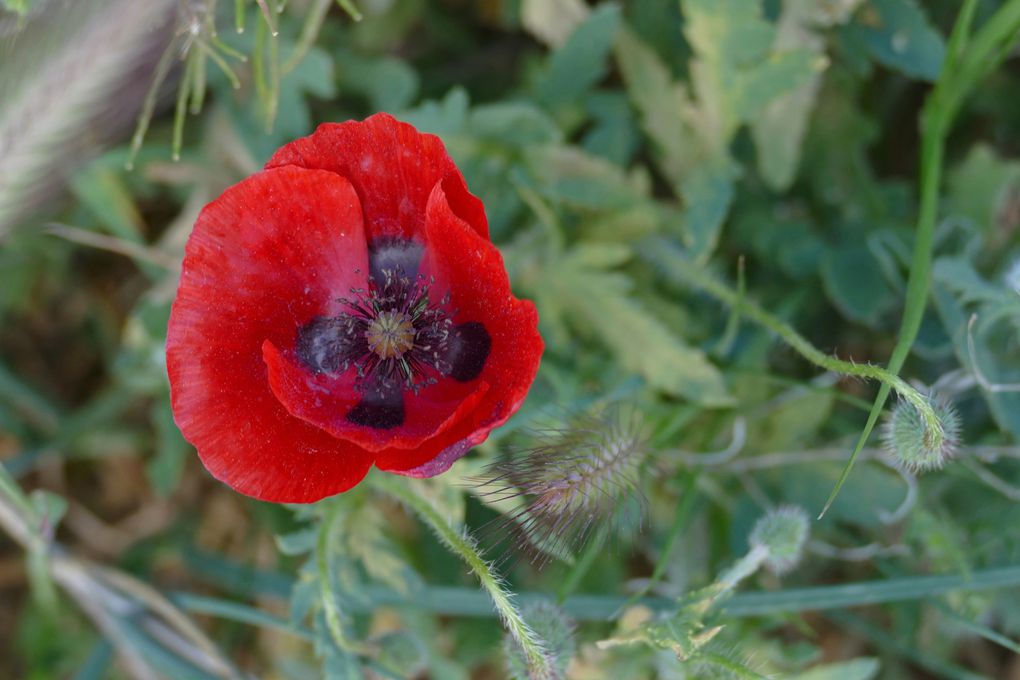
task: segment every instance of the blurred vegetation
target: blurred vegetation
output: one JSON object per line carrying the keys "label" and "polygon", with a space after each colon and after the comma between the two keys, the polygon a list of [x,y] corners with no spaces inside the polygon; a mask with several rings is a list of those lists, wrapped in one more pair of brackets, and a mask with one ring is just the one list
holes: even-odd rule
{"label": "blurred vegetation", "polygon": [[[0,678],[74,677],[485,678],[545,673],[576,678],[1020,678],[1020,203],[1020,77],[1012,59],[1020,2],[936,0],[644,0],[586,5],[582,0],[163,0],[0,0],[0,462],[0,518],[11,537],[0,536]],[[313,506],[292,508],[252,502],[211,480],[172,423],[163,356],[166,325],[185,241],[200,207],[263,164],[275,148],[324,122],[360,118],[382,109],[441,137],[485,208],[517,293],[537,302],[547,348],[538,380],[520,414],[443,477],[411,484],[373,472],[366,485]],[[622,516],[589,533],[576,553],[554,545],[542,570],[513,554],[493,530],[520,499],[496,499],[477,483],[487,465],[543,445],[569,414],[613,412],[619,404],[640,415],[644,443],[629,499],[610,499]],[[867,371],[889,364],[920,393],[954,405],[960,421],[943,469],[916,475],[872,436],[824,519],[815,522],[858,440],[880,385],[804,362],[814,347]],[[507,638],[487,594],[517,593],[524,637],[546,645],[538,661]],[[487,583],[492,565],[459,561],[478,549],[504,578]],[[769,531],[775,517],[813,520]],[[795,560],[781,576],[772,568],[781,555]]]}

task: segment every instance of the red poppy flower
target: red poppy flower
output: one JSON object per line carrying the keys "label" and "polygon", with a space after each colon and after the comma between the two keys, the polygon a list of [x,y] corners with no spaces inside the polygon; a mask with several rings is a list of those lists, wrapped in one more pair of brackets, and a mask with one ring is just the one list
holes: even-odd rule
{"label": "red poppy flower", "polygon": [[513,297],[501,256],[490,241],[483,205],[472,194],[438,138],[378,113],[364,121],[321,125],[314,134],[281,147],[262,171],[231,187],[203,210],[188,241],[178,293],[168,325],[167,359],[175,421],[213,475],[244,494],[275,502],[310,502],[349,489],[361,480],[373,464],[383,470],[420,478],[439,474],[509,418],[521,404],[535,376],[543,347],[533,304]]}

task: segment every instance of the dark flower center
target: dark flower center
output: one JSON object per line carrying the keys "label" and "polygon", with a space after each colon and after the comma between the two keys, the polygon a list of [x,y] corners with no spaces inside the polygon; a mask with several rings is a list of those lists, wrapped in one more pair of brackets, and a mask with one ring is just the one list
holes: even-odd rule
{"label": "dark flower center", "polygon": [[454,325],[449,293],[437,301],[428,294],[434,283],[418,273],[423,248],[413,241],[398,239],[381,239],[369,247],[369,288],[351,290],[351,297],[340,299],[347,309],[334,317],[315,317],[298,330],[296,348],[299,359],[312,372],[340,374],[353,367],[357,373],[357,386],[363,398],[346,417],[352,422],[379,429],[395,428],[404,421],[403,393],[406,389],[415,392],[445,376],[464,383],[479,376],[490,351],[491,339],[483,324],[475,322]]}

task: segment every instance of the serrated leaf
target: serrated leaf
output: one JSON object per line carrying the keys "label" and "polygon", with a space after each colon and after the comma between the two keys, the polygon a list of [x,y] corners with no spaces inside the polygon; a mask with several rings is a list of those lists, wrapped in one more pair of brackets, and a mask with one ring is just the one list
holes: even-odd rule
{"label": "serrated leaf", "polygon": [[571,34],[568,40],[550,58],[547,72],[537,87],[537,98],[549,106],[557,106],[577,99],[604,77],[607,71],[606,60],[620,22],[620,11],[618,6],[611,4],[603,4],[590,14]]}
{"label": "serrated leaf", "polygon": [[[389,537],[386,531],[388,524],[379,507],[371,503],[364,503],[346,523],[344,546],[352,558],[360,562],[372,579],[388,586],[398,592],[407,593],[420,584],[416,575],[401,555],[398,548]],[[457,497],[461,502],[460,511],[463,518],[463,496],[458,492]]]}
{"label": "serrated leaf", "polygon": [[558,48],[564,45],[578,26],[584,22],[589,13],[589,7],[581,0],[523,0],[521,10],[521,22],[524,28],[537,38],[551,47]]}
{"label": "serrated leaf", "polygon": [[[785,190],[792,184],[799,163],[800,151],[810,115],[814,108],[822,77],[817,69],[806,82],[774,99],[752,120],[752,133],[758,154],[758,167],[763,179],[774,190]],[[818,63],[824,64],[825,40],[816,30],[821,27],[828,27],[845,22],[860,0],[844,0],[841,6],[820,5],[813,0],[785,0],[778,23],[773,47],[777,50],[804,50]]]}
{"label": "serrated leaf", "polygon": [[544,146],[531,149],[525,155],[531,172],[537,183],[536,189],[545,196],[571,206],[585,209],[607,211],[623,209],[647,198],[648,190],[647,185],[628,175],[618,166],[600,158],[589,155],[576,147],[556,146]]}
{"label": "serrated leaf", "polygon": [[542,299],[592,330],[619,358],[623,366],[642,376],[654,387],[672,395],[684,397],[707,406],[724,406],[732,403],[721,375],[701,350],[688,346],[641,306],[640,302],[630,295],[633,284],[623,272],[607,270],[620,264],[629,256],[629,250],[624,246],[613,244],[586,244],[575,247],[557,266],[557,271],[549,277]]}
{"label": "serrated leaf", "polygon": [[659,168],[677,186],[703,152],[702,144],[695,132],[700,124],[699,115],[684,85],[673,80],[672,74],[651,48],[644,44],[630,30],[621,30],[616,40],[616,56],[629,96],[641,115],[642,126],[653,144]]}
{"label": "serrated leaf", "polygon": [[819,67],[817,55],[808,49],[773,49],[777,30],[762,18],[760,3],[743,0],[685,0],[682,6],[686,22],[684,32],[695,54],[690,64],[691,90],[674,80],[670,72],[654,52],[626,30],[619,33],[616,52],[628,93],[641,113],[643,126],[656,148],[658,165],[673,184],[675,193],[683,199],[687,244],[699,261],[711,254],[731,205],[740,168],[730,157],[729,147],[740,126],[758,116],[771,101],[808,83]]}
{"label": "serrated leaf", "polygon": [[748,121],[773,99],[806,83],[815,71],[816,58],[809,49],[773,50],[776,28],[762,19],[760,3],[743,0],[685,0],[682,5],[686,19],[685,34],[696,55],[690,66],[693,92],[703,112],[712,119],[720,141],[728,143],[741,123]]}
{"label": "serrated leaf", "polygon": [[891,68],[896,69],[908,76],[934,82],[940,73],[945,56],[945,45],[943,37],[929,21],[922,7],[914,0],[872,0],[858,15],[858,21],[852,28],[851,34],[862,42],[874,59]]}

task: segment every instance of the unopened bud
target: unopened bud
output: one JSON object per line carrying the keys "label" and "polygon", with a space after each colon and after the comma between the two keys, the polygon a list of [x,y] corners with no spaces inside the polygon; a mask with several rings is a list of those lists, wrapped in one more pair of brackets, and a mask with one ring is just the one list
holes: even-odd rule
{"label": "unopened bud", "polygon": [[799,506],[783,505],[770,511],[756,522],[749,539],[752,549],[764,548],[768,553],[763,562],[769,570],[778,575],[788,572],[799,563],[809,532],[809,521],[807,513]]}
{"label": "unopened bud", "polygon": [[902,400],[894,407],[883,429],[883,443],[896,465],[902,469],[914,473],[918,473],[941,468],[954,454],[959,443],[960,425],[959,416],[950,402],[938,397],[929,397],[929,402],[942,428],[942,437],[932,437],[927,424],[914,406]]}

